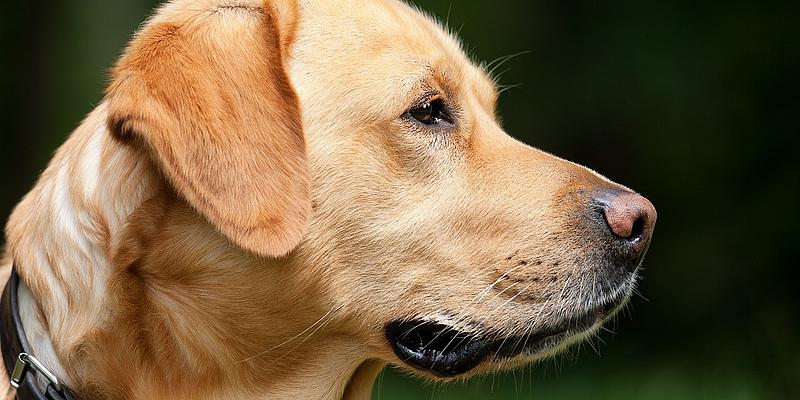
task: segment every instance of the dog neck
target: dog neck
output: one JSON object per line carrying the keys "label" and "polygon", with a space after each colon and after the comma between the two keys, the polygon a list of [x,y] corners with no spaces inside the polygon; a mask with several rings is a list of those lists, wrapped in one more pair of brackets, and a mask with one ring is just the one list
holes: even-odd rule
{"label": "dog neck", "polygon": [[[13,261],[23,281],[20,292],[20,310],[25,330],[37,355],[68,381],[75,380],[74,372],[63,367],[71,361],[58,356],[54,346],[61,349],[76,348],[89,332],[108,321],[109,312],[104,302],[111,272],[109,254],[112,237],[120,232],[127,216],[148,196],[152,174],[143,163],[120,149],[106,133],[103,118],[105,107],[99,106],[58,151],[36,185],[19,204],[11,215],[7,228],[9,261]],[[113,168],[125,168],[112,176],[104,173]]]}
{"label": "dog neck", "polygon": [[[293,254],[280,261],[258,259],[235,247],[171,191],[145,152],[116,141],[105,131],[106,106],[100,105],[64,144],[38,182],[12,214],[8,227],[8,251],[28,289],[20,291],[21,316],[34,353],[81,395],[88,397],[117,398],[271,398],[368,399],[374,379],[384,364],[359,358],[362,351],[358,342],[335,332],[337,309],[335,299],[306,295],[319,292],[312,268],[302,268],[311,261],[307,255]],[[297,296],[319,299],[315,302],[297,302]]]}

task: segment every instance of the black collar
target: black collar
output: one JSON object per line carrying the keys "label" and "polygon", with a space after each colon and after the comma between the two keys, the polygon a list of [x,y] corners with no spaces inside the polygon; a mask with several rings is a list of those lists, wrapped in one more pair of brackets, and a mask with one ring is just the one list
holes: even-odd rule
{"label": "black collar", "polygon": [[[33,355],[23,328],[19,311],[18,297],[19,279],[16,268],[12,268],[11,275],[3,293],[0,305],[0,345],[7,373],[9,373],[12,386],[18,385],[16,396],[16,400],[74,400],[74,396],[66,386],[60,385],[58,379],[39,362]],[[44,378],[48,383],[46,392],[42,392],[37,382],[37,376]]]}

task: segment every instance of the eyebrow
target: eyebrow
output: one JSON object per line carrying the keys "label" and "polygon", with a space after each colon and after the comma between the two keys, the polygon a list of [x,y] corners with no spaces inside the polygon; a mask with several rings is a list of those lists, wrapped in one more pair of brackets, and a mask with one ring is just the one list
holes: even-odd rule
{"label": "eyebrow", "polygon": [[[431,92],[441,93],[445,95],[457,92],[457,85],[453,84],[449,72],[444,68],[439,68],[429,63],[425,63],[418,73],[411,77],[408,86],[408,90],[403,94],[407,101],[417,100],[414,94],[418,92],[422,89]],[[435,83],[432,86],[431,82]]]}
{"label": "eyebrow", "polygon": [[[389,104],[393,104],[398,101],[401,101],[401,107],[405,109],[396,112],[398,115],[406,111],[405,108],[410,107],[422,97],[426,95],[420,96],[420,92],[430,93],[439,92],[429,82],[435,78],[435,72],[432,66],[425,64],[423,68],[410,75],[400,75],[390,78],[390,83],[388,86],[397,88],[396,93],[388,93],[385,101]],[[395,82],[394,86],[391,82]]]}
{"label": "eyebrow", "polygon": [[[391,106],[384,109],[392,109],[394,114],[401,115],[422,98],[440,94],[450,101],[457,102],[458,97],[478,95],[478,100],[482,105],[486,99],[496,99],[496,89],[494,85],[486,81],[464,87],[464,93],[460,92],[460,87],[457,80],[460,75],[469,76],[480,79],[481,77],[473,77],[474,72],[469,70],[462,71],[451,66],[444,59],[433,62],[419,62],[420,66],[413,73],[389,77],[391,83],[387,85],[395,89],[395,93],[387,93],[385,104]],[[483,92],[485,88],[490,90],[489,96],[481,95],[476,91]],[[396,104],[400,100],[400,105]]]}

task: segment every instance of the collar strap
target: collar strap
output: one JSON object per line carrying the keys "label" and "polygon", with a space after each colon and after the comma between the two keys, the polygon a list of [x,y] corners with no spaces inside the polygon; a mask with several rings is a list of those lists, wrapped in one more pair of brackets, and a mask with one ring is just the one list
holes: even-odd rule
{"label": "collar strap", "polygon": [[[16,400],[74,400],[74,396],[66,386],[40,362],[34,357],[24,331],[19,312],[18,291],[20,283],[16,268],[12,268],[11,274],[0,301],[0,341],[0,345],[6,370],[10,375],[11,386],[16,388]],[[37,383],[37,376],[49,382],[44,393]]]}

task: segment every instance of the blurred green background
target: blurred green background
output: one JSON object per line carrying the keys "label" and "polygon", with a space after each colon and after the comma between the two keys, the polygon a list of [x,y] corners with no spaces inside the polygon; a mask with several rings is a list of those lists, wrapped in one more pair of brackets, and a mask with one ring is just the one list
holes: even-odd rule
{"label": "blurred green background", "polygon": [[[800,186],[800,38],[798,1],[596,1],[528,0],[466,1],[418,1],[419,6],[446,21],[459,33],[473,58],[484,61],[527,50],[501,67],[503,85],[520,85],[503,93],[499,109],[509,132],[533,145],[587,165],[647,195],[659,209],[659,220],[640,290],[643,296],[634,298],[629,313],[617,318],[612,333],[563,357],[513,373],[449,385],[432,386],[391,370],[382,375],[374,393],[376,399],[800,399]],[[31,185],[55,149],[101,98],[106,72],[156,0],[36,0],[5,3],[0,18],[0,68],[2,132],[0,139],[0,224]]]}

